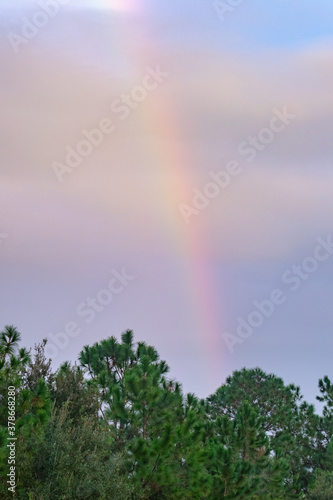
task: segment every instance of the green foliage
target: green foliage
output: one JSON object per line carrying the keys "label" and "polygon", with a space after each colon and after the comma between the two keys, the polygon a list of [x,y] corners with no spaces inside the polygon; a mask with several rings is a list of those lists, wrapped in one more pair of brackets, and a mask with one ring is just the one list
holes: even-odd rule
{"label": "green foliage", "polygon": [[92,385],[87,385],[82,369],[76,365],[72,366],[69,362],[64,362],[60,367],[54,377],[54,381],[51,388],[51,396],[56,408],[62,408],[63,404],[67,404],[69,417],[76,421],[79,419],[87,417],[93,417],[98,420],[99,403],[98,392]]}
{"label": "green foliage", "polygon": [[327,471],[318,470],[315,475],[315,480],[314,484],[310,490],[310,493],[308,497],[311,500],[332,500],[333,496],[333,472]]}
{"label": "green foliage", "polygon": [[[121,454],[113,454],[112,443],[108,431],[96,422],[88,419],[81,419],[79,423],[69,418],[69,409],[67,403],[59,410],[54,410],[42,437],[35,437],[25,440],[19,451],[18,461],[22,460],[20,487],[18,491],[19,498],[26,498],[24,493],[29,492],[29,498],[39,500],[106,500],[110,498],[114,500],[128,500],[133,492],[133,490],[126,480],[126,474],[124,460]],[[28,465],[24,458],[29,454],[33,450],[31,459]],[[32,474],[34,478],[33,484],[31,481]]]}
{"label": "green foliage", "polygon": [[210,420],[208,446],[210,453],[207,465],[214,482],[212,500],[218,492],[219,498],[234,499],[276,498],[283,495],[284,489],[284,479],[288,471],[287,463],[283,460],[270,456],[269,441],[262,428],[262,423],[257,410],[245,401],[243,405],[239,407],[233,419],[231,419],[226,415],[222,415]]}
{"label": "green foliage", "polygon": [[233,376],[228,378],[225,385],[221,387],[208,399],[210,417],[225,415],[230,419],[234,419],[240,407],[246,402],[252,405],[258,412],[260,419],[260,430],[264,432],[269,441],[269,447],[276,461],[283,459],[283,469],[288,463],[289,473],[284,475],[284,498],[297,498],[301,492],[306,491],[311,480],[312,470],[320,465],[325,449],[325,443],[324,422],[322,418],[315,414],[313,406],[304,402],[299,388],[292,385],[285,386],[282,380],[274,375],[264,373],[261,369],[256,368],[251,370],[243,370],[234,372]]}
{"label": "green foliage", "polygon": [[257,369],[236,371],[208,400],[199,400],[192,394],[183,395],[180,384],[168,378],[169,367],[159,356],[155,348],[142,342],[134,344],[132,330],[123,332],[120,343],[114,336],[83,349],[79,357],[80,366],[66,362],[53,374],[50,360],[45,357],[46,339],[35,345],[33,357],[27,349],[20,347],[21,335],[14,326],[6,326],[0,334],[0,498],[13,498],[6,483],[8,470],[8,386],[15,386],[16,419],[15,423],[17,478],[15,498],[25,500],[182,500],[274,500],[305,498],[322,500],[333,499],[333,387],[327,376],[319,381],[320,401],[325,404],[322,417],[316,414],[313,407],[304,402],[298,387],[285,385],[282,379]]}
{"label": "green foliage", "polygon": [[135,347],[133,343],[133,332],[127,331],[122,334],[122,342],[118,343],[114,336],[90,348],[86,346],[80,355],[81,364],[88,372],[93,386],[98,388],[101,400],[101,414],[109,426],[112,435],[119,450],[125,450],[127,454],[128,474],[134,484],[139,485],[143,498],[204,498],[208,479],[203,465],[204,454],[199,444],[202,432],[200,422],[204,412],[194,399],[191,406],[185,405],[180,385],[165,377],[169,369],[165,361],[160,361],[157,351],[144,343],[140,343]]}
{"label": "green foliage", "polygon": [[45,347],[47,343],[47,339],[43,339],[42,343],[35,344],[34,348],[34,352],[33,359],[29,356],[29,360],[24,367],[23,374],[23,386],[33,391],[37,385],[39,380],[42,379],[44,380],[49,388],[51,387],[54,380],[54,375],[51,368],[51,359],[46,360],[45,351]]}
{"label": "green foliage", "polygon": [[[28,367],[31,361],[29,352],[23,348],[19,348],[20,334],[14,326],[6,326],[0,336],[0,354],[1,359],[0,368],[0,411],[0,498],[6,498],[8,493],[6,481],[7,480],[8,466],[7,462],[9,453],[8,442],[8,386],[15,386],[15,428],[16,446],[17,458],[19,455],[21,446],[28,440],[40,435],[49,418],[51,406],[49,391],[45,382],[42,378],[38,380],[31,390],[25,386],[24,382]],[[31,455],[30,450],[27,450],[27,454],[21,458],[20,463],[29,462]]]}

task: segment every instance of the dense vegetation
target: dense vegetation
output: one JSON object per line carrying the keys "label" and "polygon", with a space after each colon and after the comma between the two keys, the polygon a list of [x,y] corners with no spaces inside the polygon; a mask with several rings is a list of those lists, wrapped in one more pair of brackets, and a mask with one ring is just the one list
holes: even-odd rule
{"label": "dense vegetation", "polygon": [[15,327],[6,326],[0,336],[0,499],[13,498],[13,493],[8,490],[8,386],[16,386],[16,410],[15,433],[16,439],[16,480],[15,499],[40,500],[118,500],[273,499],[309,498],[321,500],[333,498],[333,387],[327,377],[319,381],[320,399],[325,405],[322,416],[316,414],[313,406],[305,403],[298,387],[284,384],[283,380],[258,369],[236,371],[211,397],[201,401],[192,394],[183,395],[180,385],[167,377],[168,367],[154,348],[142,342],[134,344],[132,331],[123,332],[120,343],[113,337],[85,347],[78,357],[78,364],[64,363],[54,374],[44,352],[46,340],[35,346],[33,353],[20,346],[21,336]]}

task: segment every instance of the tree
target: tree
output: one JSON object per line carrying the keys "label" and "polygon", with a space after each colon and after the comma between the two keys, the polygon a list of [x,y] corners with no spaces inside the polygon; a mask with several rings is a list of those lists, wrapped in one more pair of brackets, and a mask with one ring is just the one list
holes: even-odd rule
{"label": "tree", "polygon": [[69,406],[66,402],[60,409],[54,409],[42,436],[34,435],[26,440],[20,450],[20,479],[18,492],[19,498],[28,498],[32,500],[109,500],[129,500],[135,493],[126,476],[125,460],[121,453],[114,453],[109,431],[95,420],[87,418],[83,418],[77,421],[70,418]]}
{"label": "tree", "polygon": [[[32,390],[24,386],[24,376],[26,368],[31,359],[28,349],[18,347],[21,336],[17,329],[12,326],[6,326],[0,335],[0,427],[0,498],[6,498],[8,494],[7,486],[6,482],[8,470],[7,464],[9,451],[8,445],[8,423],[9,419],[8,410],[8,405],[9,397],[15,401],[15,415],[10,418],[15,431],[16,442],[16,451],[18,456],[21,448],[26,439],[41,432],[50,414],[50,401],[49,392],[44,380],[41,378]],[[10,392],[10,397],[8,394],[8,387],[14,387]],[[29,457],[24,457],[25,461]]]}
{"label": "tree", "polygon": [[315,476],[315,480],[313,485],[310,489],[310,492],[308,496],[309,500],[332,500],[333,496],[333,471],[329,471],[317,470]]}
{"label": "tree", "polygon": [[197,401],[189,399],[186,406],[179,384],[165,378],[169,369],[165,361],[159,361],[158,351],[144,343],[133,344],[133,332],[128,330],[122,334],[122,342],[118,343],[114,337],[84,348],[80,355],[80,362],[89,375],[92,384],[99,388],[100,396],[100,411],[109,428],[119,450],[125,449],[127,454],[129,476],[134,483],[140,485],[143,498],[151,499],[204,498],[208,480],[203,467],[204,454],[199,445],[202,429],[200,419],[203,414],[202,408]]}
{"label": "tree", "polygon": [[72,366],[69,362],[65,362],[60,367],[55,375],[51,390],[51,396],[56,408],[60,409],[63,405],[67,404],[69,418],[73,419],[74,422],[86,417],[92,417],[98,420],[99,402],[99,397],[98,390],[92,385],[85,380],[83,370],[77,365]]}
{"label": "tree", "polygon": [[275,499],[283,496],[284,476],[289,468],[285,461],[270,455],[268,439],[263,430],[257,408],[253,408],[247,401],[238,410],[233,418],[223,415],[211,420],[209,425],[207,445],[210,451],[208,465],[208,469],[213,478],[214,482],[210,499],[221,498],[229,500],[234,499],[255,499],[260,498]]}
{"label": "tree", "polygon": [[7,487],[8,459],[8,386],[15,386],[9,392],[15,396],[15,425],[17,472],[17,484],[15,496],[18,500],[108,500],[216,500],[275,500],[297,498],[323,499],[333,498],[333,389],[329,377],[319,380],[320,401],[325,403],[323,416],[315,415],[314,408],[303,400],[298,387],[284,384],[283,380],[258,369],[236,371],[208,400],[200,400],[193,394],[183,395],[180,384],[168,378],[169,367],[159,356],[155,348],[142,342],[134,344],[132,330],[123,332],[120,343],[114,336],[83,348],[79,358],[80,366],[66,362],[53,374],[50,361],[45,358],[46,339],[35,345],[33,357],[27,349],[20,347],[20,334],[14,326],[7,326],[0,334],[0,498],[13,498]]}
{"label": "tree", "polygon": [[13,356],[21,339],[21,335],[17,328],[12,325],[6,325],[0,335],[0,356],[3,361],[5,361],[7,357]]}
{"label": "tree", "polygon": [[[246,402],[258,410],[258,415],[260,419],[260,430],[264,432],[269,441],[269,446],[276,458],[285,460],[282,468],[285,472],[284,482],[285,486],[285,498],[292,498],[299,495],[301,491],[306,491],[311,478],[313,468],[317,467],[322,445],[322,421],[319,416],[315,415],[313,406],[303,402],[299,387],[295,387],[293,384],[286,386],[281,379],[271,374],[267,374],[258,368],[256,369],[236,371],[208,400],[210,418],[215,418],[220,415],[225,415],[232,419],[236,417],[239,408]],[[289,465],[289,474],[285,468],[286,460]]]}
{"label": "tree", "polygon": [[41,343],[35,344],[34,348],[34,352],[33,359],[30,359],[25,368],[23,374],[24,387],[26,387],[32,390],[37,386],[39,380],[42,378],[50,389],[54,381],[54,374],[52,371],[51,364],[52,360],[50,359],[47,360],[45,354],[45,347],[47,343],[47,339],[43,339]]}

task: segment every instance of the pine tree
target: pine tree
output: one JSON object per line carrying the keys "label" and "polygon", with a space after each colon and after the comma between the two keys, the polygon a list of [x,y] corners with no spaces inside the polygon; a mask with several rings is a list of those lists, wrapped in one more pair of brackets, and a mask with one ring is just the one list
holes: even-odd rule
{"label": "pine tree", "polygon": [[27,349],[18,347],[22,336],[14,326],[6,326],[0,335],[0,433],[0,498],[7,498],[9,493],[6,482],[8,470],[7,464],[9,448],[7,447],[8,441],[8,387],[14,387],[11,393],[15,400],[15,423],[16,451],[17,463],[26,463],[28,468],[34,451],[30,449],[23,456],[21,451],[25,446],[25,441],[35,435],[41,435],[50,415],[51,408],[49,391],[44,380],[40,378],[32,390],[24,386],[24,375],[31,360],[30,353]]}
{"label": "pine tree", "polygon": [[90,377],[91,383],[98,387],[100,394],[100,412],[107,423],[118,447],[127,451],[129,475],[134,483],[140,484],[143,498],[189,499],[204,498],[206,486],[203,464],[204,456],[198,444],[201,437],[200,415],[204,412],[196,401],[186,405],[179,384],[165,377],[169,369],[166,363],[160,360],[157,352],[154,348],[143,343],[133,346],[133,332],[128,330],[122,334],[121,344],[113,337],[91,347],[86,346],[80,354],[80,360]]}
{"label": "pine tree", "polygon": [[[232,419],[236,418],[237,413],[241,407],[246,402],[256,409],[260,418],[260,428],[268,438],[269,444],[276,461],[283,459],[280,463],[276,462],[273,468],[284,472],[284,498],[296,498],[302,491],[306,491],[310,480],[312,468],[316,465],[316,455],[321,437],[320,430],[321,422],[319,417],[315,415],[313,406],[303,403],[299,388],[293,385],[285,386],[281,379],[273,375],[269,375],[257,368],[257,369],[236,371],[208,400],[210,418],[215,418],[220,415],[224,415]],[[289,466],[289,473],[286,467],[287,462]]]}

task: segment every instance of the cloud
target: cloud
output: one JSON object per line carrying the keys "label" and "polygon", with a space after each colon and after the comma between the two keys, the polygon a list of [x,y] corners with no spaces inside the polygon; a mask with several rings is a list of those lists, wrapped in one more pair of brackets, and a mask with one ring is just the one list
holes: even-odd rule
{"label": "cloud", "polygon": [[[282,49],[250,56],[206,46],[193,55],[191,48],[180,50],[155,33],[156,41],[139,39],[143,60],[137,64],[119,52],[119,45],[111,44],[101,65],[90,64],[90,56],[86,54],[87,40],[98,39],[100,28],[105,35],[110,26],[100,20],[83,31],[87,13],[80,13],[80,29],[76,18],[65,11],[57,32],[49,31],[27,45],[16,58],[9,46],[2,46],[0,54],[3,70],[0,96],[2,111],[1,131],[4,138],[2,170],[4,195],[13,188],[17,201],[15,206],[2,206],[8,213],[8,233],[13,226],[19,242],[30,241],[24,257],[47,262],[56,247],[58,255],[64,253],[63,243],[73,240],[86,256],[95,252],[91,239],[105,241],[119,257],[128,247],[133,236],[137,242],[136,252],[175,252],[171,243],[166,250],[164,233],[168,219],[189,238],[175,207],[185,201],[178,192],[173,199],[163,188],[166,180],[170,186],[179,181],[174,169],[160,169],[161,156],[172,148],[189,160],[183,165],[185,182],[184,197],[206,180],[209,172],[223,167],[227,160],[240,159],[237,149],[239,143],[265,126],[271,116],[273,108],[286,105],[297,117],[294,123],[256,159],[256,165],[244,165],[244,174],[193,222],[207,232],[212,253],[224,258],[263,258],[269,256],[283,257],[318,230],[326,230],[332,207],[330,196],[331,178],[321,177],[331,150],[330,126],[333,101],[330,86],[332,68],[329,62],[333,51],[331,41],[288,54]],[[103,117],[112,117],[117,125],[114,133],[59,185],[51,167],[53,161],[63,161],[67,145],[74,147],[82,138],[82,130],[94,128]],[[143,79],[147,62],[160,65],[171,74],[168,80],[122,123],[111,113],[111,103],[123,93],[129,91]],[[163,124],[164,116],[160,116],[161,127],[154,127],[149,114],[162,108],[171,108],[174,123]],[[60,36],[59,43],[70,49],[75,37],[75,51],[60,53],[55,44],[55,36]],[[127,47],[133,55],[137,54],[134,39],[127,39]],[[175,135],[165,135],[165,126],[175,126]],[[107,225],[112,235],[103,240],[103,232]],[[67,257],[75,259],[75,250],[67,249]],[[46,232],[50,235],[47,242],[42,240]],[[160,152],[152,154],[158,143]],[[125,61],[120,71],[119,60]],[[43,249],[44,259],[38,249]]]}

